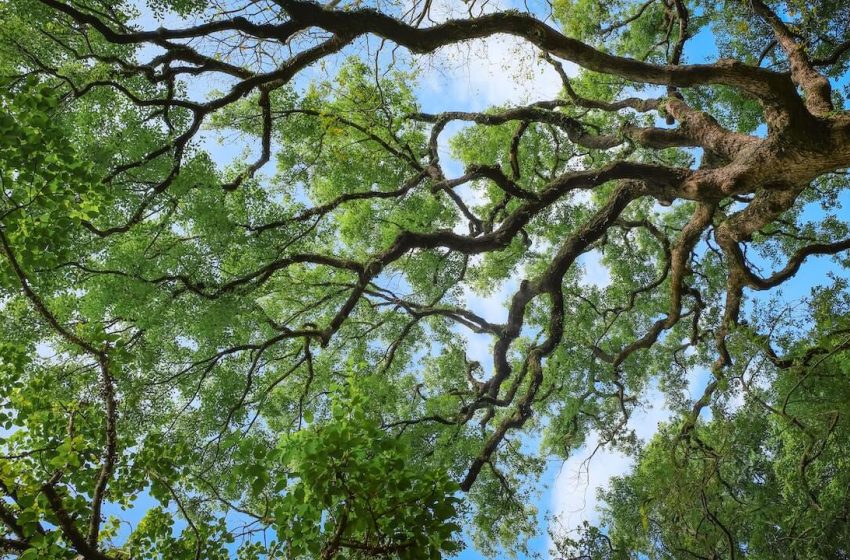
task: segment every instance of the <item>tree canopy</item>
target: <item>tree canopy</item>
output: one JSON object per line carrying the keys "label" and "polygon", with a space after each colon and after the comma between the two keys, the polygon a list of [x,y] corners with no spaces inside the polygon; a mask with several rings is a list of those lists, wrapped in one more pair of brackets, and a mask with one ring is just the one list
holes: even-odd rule
{"label": "tree canopy", "polygon": [[[548,531],[537,519],[536,501],[547,460],[568,458],[589,441],[635,456],[634,468],[604,489],[600,522],[551,535],[554,556],[566,558],[846,558],[850,552],[850,228],[847,211],[850,158],[850,3],[845,0],[556,0],[551,3],[307,0],[0,0],[0,554],[7,558],[164,559],[448,558],[469,546],[485,555],[528,554],[528,538]],[[434,67],[434,53],[498,35],[526,44],[562,84],[559,96],[474,112],[445,98],[438,113],[423,110],[419,86]],[[673,413],[648,442],[638,439],[629,420],[659,390]],[[504,293],[504,320],[495,321],[471,300]],[[583,266],[596,258],[611,280],[588,283]],[[709,378],[693,398],[685,389],[696,370]],[[812,289],[793,295],[782,289],[806,274]],[[489,340],[487,361],[472,351],[473,338]],[[216,154],[216,137],[237,155],[225,160]]]}

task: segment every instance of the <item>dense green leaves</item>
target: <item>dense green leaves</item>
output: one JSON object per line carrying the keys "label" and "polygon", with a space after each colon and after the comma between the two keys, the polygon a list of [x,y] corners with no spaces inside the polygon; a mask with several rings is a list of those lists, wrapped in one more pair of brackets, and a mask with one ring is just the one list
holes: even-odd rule
{"label": "dense green leaves", "polygon": [[50,87],[30,81],[21,85],[15,92],[0,87],[3,112],[0,116],[0,179],[4,194],[3,225],[7,241],[16,248],[20,264],[27,269],[57,265],[66,257],[75,236],[75,227],[97,215],[101,206],[106,203],[105,188],[99,187],[90,166],[53,120],[58,106],[57,94]]}
{"label": "dense green leaves", "polygon": [[[333,556],[337,550],[349,549],[348,555],[395,553],[402,559],[424,559],[437,558],[458,548],[455,537],[460,528],[456,523],[458,498],[454,494],[459,488],[443,472],[426,469],[415,461],[410,447],[401,439],[386,437],[378,418],[369,416],[364,404],[367,397],[364,390],[372,382],[348,387],[345,393],[332,397],[330,418],[284,438],[277,453],[287,470],[286,496],[272,508],[277,534],[286,536],[286,547],[295,557]],[[252,487],[257,490],[266,486],[265,469],[259,463],[248,468],[251,476],[256,476]]]}

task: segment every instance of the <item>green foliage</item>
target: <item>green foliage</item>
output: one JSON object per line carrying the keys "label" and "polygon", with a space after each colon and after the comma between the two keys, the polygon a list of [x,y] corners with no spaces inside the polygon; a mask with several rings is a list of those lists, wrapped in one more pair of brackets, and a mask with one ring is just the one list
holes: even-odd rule
{"label": "green foliage", "polygon": [[[753,181],[753,189],[731,195],[699,180],[740,154],[717,155],[692,127],[741,142],[734,132],[762,140],[774,110],[747,88],[714,82],[737,71],[727,61],[719,71],[691,70],[692,88],[644,83],[618,75],[624,57],[659,66],[700,62],[705,49],[769,70],[778,84],[790,68],[768,25],[753,15],[753,2],[555,0],[544,23],[564,32],[548,62],[577,50],[576,60],[618,62],[604,72],[566,67],[563,92],[551,99],[466,113],[423,114],[423,104],[462,110],[449,99],[420,99],[444,53],[420,59],[428,31],[398,33],[374,8],[407,22],[418,18],[404,2],[324,2],[322,7],[276,2],[0,0],[0,557],[60,559],[431,560],[453,557],[469,543],[487,557],[536,556],[542,473],[594,441],[634,457],[635,467],[603,490],[603,518],[552,540],[562,556],[600,558],[826,558],[846,553],[850,464],[847,252],[830,244],[847,237],[845,150],[820,158],[813,147],[826,137],[772,137],[731,164],[720,187]],[[847,1],[768,1],[824,76],[841,85],[850,60]],[[737,260],[768,276],[812,248],[834,258],[830,275],[805,299],[777,293],[744,300],[737,321],[725,315]],[[673,415],[649,442],[639,441],[628,419],[660,391]],[[775,175],[774,160],[795,147],[790,164],[827,169],[805,188],[755,180]],[[719,232],[749,207],[771,215],[762,228],[735,239],[740,257],[720,244]],[[521,20],[513,10],[484,24],[448,23],[435,42]],[[847,109],[836,86],[834,112],[814,119],[840,141]],[[423,43],[397,49],[391,40],[351,31],[376,20],[386,36]],[[703,398],[689,393],[695,371],[706,372],[712,389]],[[688,246],[683,240],[701,208],[714,212]],[[544,48],[550,30],[507,30]],[[674,103],[684,103],[702,122],[674,117]],[[457,17],[492,9],[471,1]],[[787,208],[770,196],[794,191]],[[617,207],[622,192],[638,194]]]}
{"label": "green foliage", "polygon": [[602,558],[677,558],[683,553],[704,557],[793,558],[826,558],[850,543],[850,533],[843,518],[847,505],[847,420],[842,412],[847,399],[848,356],[846,350],[825,354],[812,361],[802,361],[812,345],[835,342],[821,338],[824,332],[845,332],[842,300],[829,291],[819,296],[816,308],[822,309],[810,339],[796,342],[790,354],[799,356],[796,365],[778,370],[769,363],[743,373],[733,381],[744,394],[744,404],[731,411],[713,406],[711,418],[699,423],[689,441],[683,440],[675,423],[665,426],[639,454],[633,472],[615,480],[604,493],[606,537],[594,526],[585,526],[578,536],[564,537],[558,544],[563,554],[590,554]]}
{"label": "green foliage", "polygon": [[[286,535],[286,548],[295,557],[310,558],[334,549],[349,549],[347,555],[391,555],[400,559],[433,559],[460,548],[455,536],[461,527],[457,523],[459,498],[454,495],[459,488],[446,474],[414,462],[412,451],[403,439],[390,436],[381,429],[379,418],[371,417],[364,405],[368,397],[358,381],[332,399],[329,418],[283,439],[276,454],[288,468],[286,476],[278,485],[286,484],[286,495],[272,508],[278,535]],[[265,486],[265,468],[254,466],[255,488]]]}
{"label": "green foliage", "polygon": [[24,84],[15,92],[0,87],[0,104],[3,108],[0,118],[0,187],[4,192],[4,208],[2,224],[9,243],[17,247],[20,264],[27,269],[57,265],[68,255],[75,236],[74,228],[98,215],[100,207],[108,201],[104,188],[98,184],[91,168],[53,119],[59,102],[51,87],[30,81]]}

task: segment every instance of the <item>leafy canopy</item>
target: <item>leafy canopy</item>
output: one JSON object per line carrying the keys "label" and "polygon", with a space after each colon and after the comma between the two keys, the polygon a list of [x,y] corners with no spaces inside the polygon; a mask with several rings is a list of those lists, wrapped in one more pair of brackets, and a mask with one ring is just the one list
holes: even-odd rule
{"label": "leafy canopy", "polygon": [[[533,554],[528,540],[547,531],[537,510],[546,461],[572,458],[585,444],[616,449],[635,458],[634,467],[602,489],[599,522],[551,532],[552,554],[568,558],[836,558],[850,550],[850,424],[850,316],[848,203],[850,6],[846,1],[561,0],[535,3],[368,2],[284,0],[208,1],[0,0],[0,556],[12,558],[445,559],[469,545],[487,556]],[[518,71],[537,62],[563,85],[555,98],[470,111],[469,100],[426,98],[427,86],[456,47],[483,39],[534,49],[540,60],[504,60]],[[632,415],[661,400],[672,413],[648,442],[635,436]],[[590,267],[606,271],[607,281],[593,282]]]}

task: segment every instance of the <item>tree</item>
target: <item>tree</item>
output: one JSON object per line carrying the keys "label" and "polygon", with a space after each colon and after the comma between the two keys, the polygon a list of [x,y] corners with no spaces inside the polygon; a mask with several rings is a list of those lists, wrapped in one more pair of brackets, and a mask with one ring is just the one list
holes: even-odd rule
{"label": "tree", "polygon": [[[461,549],[464,530],[484,553],[524,552],[526,538],[540,531],[532,499],[547,457],[569,457],[591,434],[638,457],[634,471],[611,482],[601,526],[554,537],[557,550],[568,557],[752,558],[846,557],[850,547],[848,441],[848,223],[839,203],[846,196],[850,158],[847,70],[850,59],[850,3],[843,1],[564,0],[511,10],[472,0],[458,17],[442,18],[431,2],[201,1],[5,0],[0,4],[0,171],[3,205],[0,209],[0,421],[0,545],[7,558],[440,558]],[[415,83],[437,50],[496,35],[510,35],[533,47],[563,82],[562,95],[525,105],[427,114],[420,108]],[[662,389],[676,414],[643,446],[627,424],[653,385]],[[780,293],[812,257],[833,257],[832,270],[808,296],[791,300]],[[505,322],[493,322],[467,305],[468,291],[486,292],[512,286]],[[225,167],[212,160],[206,142],[210,131],[226,137],[245,152]],[[610,285],[583,283],[581,259],[597,255],[610,274]],[[473,360],[463,331],[490,337],[492,365]],[[694,400],[682,396],[686,377],[700,366],[711,374],[703,393]],[[688,63],[708,36],[723,57],[706,63]],[[452,175],[444,167],[446,142],[464,172]]]}

